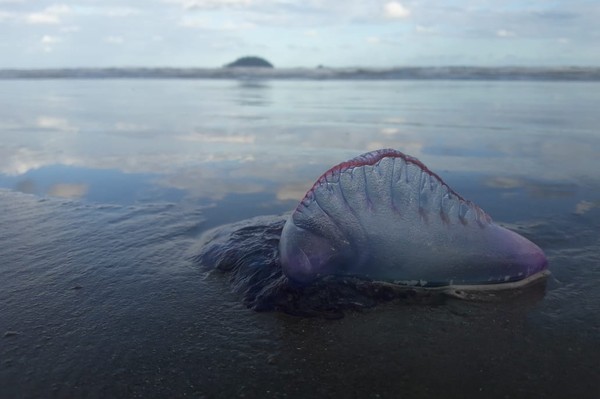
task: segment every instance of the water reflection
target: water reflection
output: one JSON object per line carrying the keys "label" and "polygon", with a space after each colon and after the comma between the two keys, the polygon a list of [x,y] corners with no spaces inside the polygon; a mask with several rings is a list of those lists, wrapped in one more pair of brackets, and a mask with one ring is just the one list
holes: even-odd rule
{"label": "water reflection", "polygon": [[236,81],[237,83],[237,97],[236,101],[239,106],[246,107],[244,106],[259,107],[268,106],[270,103],[270,85],[269,81],[254,79],[241,79]]}
{"label": "water reflection", "polygon": [[544,181],[537,181],[529,179],[515,177],[493,176],[486,179],[485,185],[489,187],[506,190],[523,189],[527,192],[528,195],[537,198],[550,198],[571,197],[576,195],[577,191],[577,185],[572,183],[560,183]]}
{"label": "water reflection", "polygon": [[594,209],[599,208],[600,208],[600,201],[593,201],[595,202],[584,200],[582,200],[576,204],[575,208],[574,213],[578,215],[583,215],[589,212]]}
{"label": "water reflection", "polygon": [[241,144],[253,144],[257,138],[253,135],[251,135],[237,134],[239,135],[231,134],[224,135],[196,132],[194,132],[187,135],[182,135],[177,138],[184,141],[198,142],[211,143],[218,143]]}
{"label": "water reflection", "polygon": [[[210,201],[233,195],[264,194],[265,202],[298,200],[321,173],[333,165],[365,151],[388,147],[396,148],[417,157],[454,186],[463,189],[470,198],[506,210],[509,204],[535,212],[536,203],[573,210],[579,201],[597,199],[600,170],[596,156],[600,143],[589,108],[572,108],[573,100],[582,96],[573,83],[532,83],[422,82],[313,82],[240,80],[232,81],[4,81],[0,101],[8,106],[0,110],[0,139],[0,185],[31,193],[84,198],[95,201],[110,198],[115,201],[182,197]],[[539,125],[547,112],[553,112],[566,123]],[[587,92],[587,101],[600,102],[600,89]],[[123,195],[114,192],[113,182],[119,182]],[[549,92],[557,94],[550,103],[543,102]],[[524,119],[524,108],[531,116]]]}
{"label": "water reflection", "polygon": [[64,132],[76,133],[79,129],[78,127],[71,125],[67,119],[63,118],[48,116],[40,116],[36,122],[36,126],[42,129],[54,130]]}
{"label": "water reflection", "polygon": [[14,188],[18,191],[23,193],[30,194],[36,194],[38,191],[36,187],[36,183],[32,180],[30,179],[26,179],[17,182]]}
{"label": "water reflection", "polygon": [[75,184],[63,183],[59,183],[51,186],[48,191],[48,195],[56,197],[67,198],[81,198],[85,196],[88,191],[88,184]]}

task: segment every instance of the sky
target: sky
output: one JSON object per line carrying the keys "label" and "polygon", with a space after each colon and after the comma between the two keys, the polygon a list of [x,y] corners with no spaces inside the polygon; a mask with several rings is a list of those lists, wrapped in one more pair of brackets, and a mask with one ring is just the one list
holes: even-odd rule
{"label": "sky", "polygon": [[368,1],[346,0],[94,0],[61,1],[45,0],[0,0],[0,68],[123,67],[219,67],[241,56],[252,55],[264,57],[278,67],[313,67],[320,65],[335,67],[377,67],[462,65],[483,66],[600,66],[600,0],[438,0]]}

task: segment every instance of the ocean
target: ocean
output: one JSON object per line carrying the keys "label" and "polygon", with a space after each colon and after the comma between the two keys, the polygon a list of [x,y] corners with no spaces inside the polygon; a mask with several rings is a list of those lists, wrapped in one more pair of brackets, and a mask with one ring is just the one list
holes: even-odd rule
{"label": "ocean", "polygon": [[[0,397],[102,398],[107,397],[361,397],[598,398],[600,391],[600,82],[593,79],[532,79],[522,75],[517,79],[422,79],[373,76],[362,80],[353,75],[325,79],[250,77],[135,79],[11,79],[0,80]],[[284,215],[294,209],[314,181],[333,165],[378,148],[393,148],[418,158],[456,191],[485,210],[497,223],[521,233],[545,250],[551,273],[544,285],[529,287],[502,299],[466,300],[451,298],[419,304],[395,299],[370,308],[345,311],[343,318],[301,317],[278,311],[258,312],[247,308],[225,272],[207,271],[192,260],[205,231],[263,215]]]}

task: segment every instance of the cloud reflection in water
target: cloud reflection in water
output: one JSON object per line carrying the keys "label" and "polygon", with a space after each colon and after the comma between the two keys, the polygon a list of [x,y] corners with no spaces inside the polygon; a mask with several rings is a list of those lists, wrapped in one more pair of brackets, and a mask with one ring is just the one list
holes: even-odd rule
{"label": "cloud reflection in water", "polygon": [[[20,93],[11,97],[11,90],[2,91],[4,102],[12,100],[11,107],[0,111],[0,120],[12,121],[0,129],[0,185],[15,188],[20,183],[22,191],[45,188],[45,192],[93,199],[111,179],[126,182],[118,188],[129,192],[128,199],[145,198],[161,191],[174,190],[189,198],[219,200],[231,195],[264,194],[265,202],[298,200],[322,172],[337,163],[373,149],[392,147],[419,158],[452,185],[468,174],[486,177],[470,190],[479,198],[484,190],[499,190],[508,195],[511,189],[525,189],[530,196],[544,198],[577,197],[580,178],[600,180],[600,172],[596,155],[600,145],[592,119],[567,106],[574,96],[581,96],[575,87],[546,82],[510,83],[475,82],[345,81],[154,81],[118,81],[10,82],[9,88]],[[549,112],[567,121],[572,131],[564,131],[565,122],[555,126],[529,125],[523,109],[543,114]],[[539,106],[550,91],[558,96],[549,109]],[[107,171],[106,178],[92,174],[90,170]],[[58,164],[71,169],[54,169]],[[64,174],[50,178],[49,173]],[[77,182],[68,174],[77,174]]]}

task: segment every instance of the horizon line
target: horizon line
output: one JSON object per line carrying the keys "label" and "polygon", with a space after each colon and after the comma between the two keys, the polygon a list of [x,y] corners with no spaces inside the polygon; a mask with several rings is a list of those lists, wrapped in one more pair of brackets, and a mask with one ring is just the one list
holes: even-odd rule
{"label": "horizon line", "polygon": [[580,69],[593,69],[600,68],[600,64],[596,65],[572,64],[564,65],[528,65],[510,64],[488,65],[462,64],[427,65],[421,64],[401,65],[379,66],[357,65],[337,66],[330,66],[323,64],[318,64],[315,66],[286,66],[280,67],[276,66],[270,67],[243,66],[229,67],[225,65],[219,66],[201,66],[149,65],[124,65],[102,66],[63,66],[41,67],[0,67],[1,72],[9,70],[18,71],[53,70],[94,69],[94,70],[103,69],[197,69],[201,70],[226,69],[232,70],[241,69],[271,70],[276,69],[286,70],[295,69],[364,69],[377,70],[411,68],[429,69],[442,68],[461,68],[484,69],[499,69],[503,68],[528,69],[563,69],[567,68]]}

